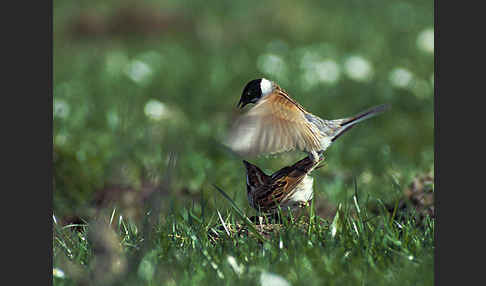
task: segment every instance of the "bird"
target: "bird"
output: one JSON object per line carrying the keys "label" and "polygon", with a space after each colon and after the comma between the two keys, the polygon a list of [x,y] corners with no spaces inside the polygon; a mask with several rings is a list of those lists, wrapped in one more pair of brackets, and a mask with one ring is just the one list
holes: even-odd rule
{"label": "bird", "polygon": [[321,151],[318,161],[313,161],[310,156],[304,158],[290,166],[284,167],[270,175],[266,175],[259,167],[244,160],[243,161],[246,168],[246,179],[247,195],[250,206],[261,213],[268,214],[275,214],[279,206],[283,210],[301,208],[309,205],[309,201],[313,199],[313,178],[309,175],[324,158]]}
{"label": "bird", "polygon": [[358,123],[377,115],[390,108],[389,103],[373,107],[354,116],[340,119],[326,120],[307,111],[283,89],[276,83],[265,78],[260,78],[249,81],[244,88],[237,106],[240,110],[248,104],[255,104],[248,111],[237,118],[230,130],[224,144],[232,150],[241,156],[252,157],[267,154],[275,154],[295,150],[303,151],[310,155],[313,162],[319,161],[318,152],[324,151],[339,137]]}

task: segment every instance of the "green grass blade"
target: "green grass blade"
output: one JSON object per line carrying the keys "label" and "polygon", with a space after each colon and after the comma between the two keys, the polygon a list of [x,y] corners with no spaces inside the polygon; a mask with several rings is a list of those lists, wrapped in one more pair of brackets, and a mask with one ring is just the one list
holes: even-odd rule
{"label": "green grass blade", "polygon": [[253,224],[243,213],[238,207],[236,204],[224,191],[214,184],[213,185],[219,193],[223,195],[231,204],[231,205],[235,212],[244,222],[249,228],[257,237],[263,241],[267,240],[261,235]]}

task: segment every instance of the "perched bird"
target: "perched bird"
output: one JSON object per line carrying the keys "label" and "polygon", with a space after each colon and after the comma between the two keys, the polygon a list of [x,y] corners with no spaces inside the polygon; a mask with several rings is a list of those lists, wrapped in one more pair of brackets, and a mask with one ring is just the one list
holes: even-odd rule
{"label": "perched bird", "polygon": [[324,159],[321,152],[317,161],[314,161],[308,156],[292,165],[293,166],[287,166],[277,171],[270,176],[266,175],[259,167],[243,160],[246,170],[247,194],[250,205],[258,211],[265,213],[275,213],[278,209],[279,204],[282,210],[286,210],[289,206],[292,209],[307,206],[309,201],[313,198],[313,178],[309,176],[310,172],[315,169],[318,163]]}
{"label": "perched bird", "polygon": [[318,161],[318,151],[324,151],[340,136],[356,124],[386,110],[390,105],[381,105],[377,106],[351,117],[341,119],[327,120],[321,118],[308,112],[285,91],[275,83],[264,78],[260,78],[247,82],[237,106],[241,109],[249,103],[255,104],[249,111],[238,118],[234,124],[225,143],[234,151],[242,156],[255,156],[263,154],[271,154],[294,150],[300,150],[308,153],[313,161]]}

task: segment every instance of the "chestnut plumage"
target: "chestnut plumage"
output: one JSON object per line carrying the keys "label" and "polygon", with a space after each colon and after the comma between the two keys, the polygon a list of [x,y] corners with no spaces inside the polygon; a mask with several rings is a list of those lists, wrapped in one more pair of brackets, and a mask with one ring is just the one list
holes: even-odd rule
{"label": "chestnut plumage", "polygon": [[385,104],[374,107],[355,116],[332,120],[325,120],[307,111],[274,82],[262,78],[247,82],[237,106],[241,108],[250,103],[256,104],[235,121],[225,142],[231,149],[242,156],[249,157],[265,154],[272,154],[295,150],[300,150],[308,153],[313,161],[318,161],[318,152],[324,151],[339,137],[356,124],[379,114],[391,107]]}
{"label": "chestnut plumage", "polygon": [[275,213],[279,206],[282,210],[299,208],[308,205],[308,203],[313,197],[313,178],[308,175],[315,169],[318,163],[325,158],[320,154],[319,161],[314,161],[308,156],[292,165],[283,168],[275,172],[271,176],[267,175],[258,167],[244,160],[243,162],[246,168],[247,193],[249,204],[258,211],[264,213]]}

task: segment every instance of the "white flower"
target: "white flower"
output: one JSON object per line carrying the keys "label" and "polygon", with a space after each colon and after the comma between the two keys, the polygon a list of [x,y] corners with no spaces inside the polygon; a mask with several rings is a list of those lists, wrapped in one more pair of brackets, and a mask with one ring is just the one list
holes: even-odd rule
{"label": "white flower", "polygon": [[413,78],[413,74],[411,72],[404,68],[396,68],[390,72],[390,74],[389,78],[392,85],[398,87],[407,87],[411,82]]}
{"label": "white flower", "polygon": [[318,76],[319,81],[327,83],[334,83],[339,79],[340,75],[340,69],[337,63],[333,60],[325,60],[323,61],[318,62],[314,65],[314,69]]}
{"label": "white flower", "polygon": [[145,115],[151,119],[156,120],[160,120],[169,116],[169,111],[167,107],[161,102],[157,100],[153,99],[151,99],[145,104],[144,111]]}
{"label": "white flower", "polygon": [[68,103],[64,100],[62,99],[58,99],[54,98],[54,103],[53,110],[54,116],[61,118],[65,118],[69,115],[70,111],[70,107]]}
{"label": "white flower", "polygon": [[273,77],[281,79],[286,77],[287,71],[287,66],[284,60],[279,56],[275,54],[271,53],[265,53],[267,54],[260,55],[257,59],[257,66],[260,71]]}
{"label": "white flower", "polygon": [[417,47],[421,50],[429,53],[433,53],[434,51],[434,32],[433,28],[428,28],[419,33],[419,34],[416,41]]}
{"label": "white flower", "polygon": [[57,268],[53,268],[53,276],[59,278],[65,278],[65,274],[64,273],[61,269]]}
{"label": "white flower", "polygon": [[334,84],[339,80],[341,71],[338,64],[332,59],[328,59],[302,65],[303,70],[304,68],[303,77],[304,87],[307,89],[319,83]]}
{"label": "white flower", "polygon": [[369,61],[360,56],[352,56],[347,58],[344,64],[344,68],[347,75],[352,79],[358,81],[366,81],[372,78],[373,73],[373,69]]}
{"label": "white flower", "polygon": [[152,74],[152,70],[149,65],[141,61],[137,60],[132,60],[127,66],[125,70],[125,72],[130,79],[139,84],[145,82],[149,80]]}

